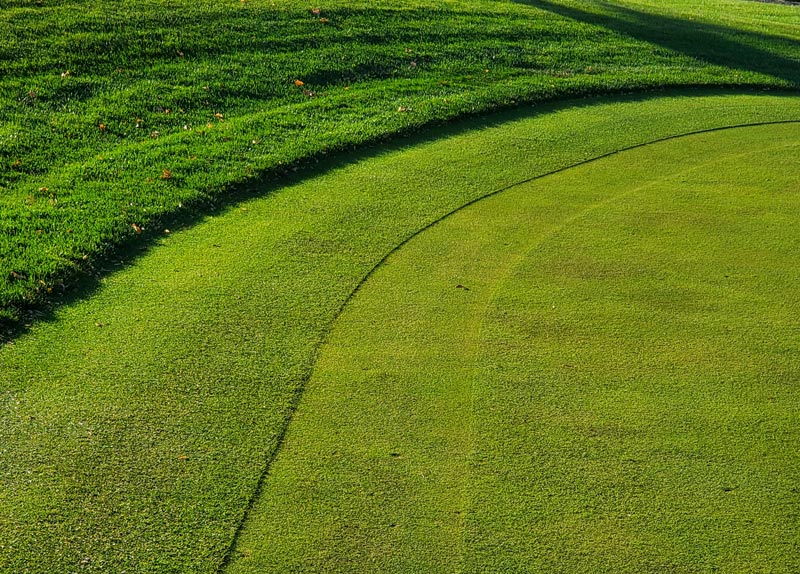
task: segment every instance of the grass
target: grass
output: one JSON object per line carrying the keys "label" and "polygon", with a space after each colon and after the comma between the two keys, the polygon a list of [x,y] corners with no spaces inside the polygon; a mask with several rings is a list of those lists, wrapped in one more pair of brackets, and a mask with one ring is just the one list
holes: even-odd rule
{"label": "grass", "polygon": [[562,572],[566,573],[719,572],[796,572],[798,566],[798,390],[795,380],[800,364],[793,322],[800,298],[796,277],[798,198],[795,162],[800,123],[734,129],[684,137],[624,152],[517,186],[465,208],[412,239],[369,278],[333,326],[288,432],[238,544],[229,572]]}
{"label": "grass", "polygon": [[741,0],[580,2],[412,1],[405,2],[332,0],[319,7],[281,0],[210,1],[150,0],[130,3],[57,0],[1,0],[0,57],[0,320],[18,322],[22,311],[57,296],[84,274],[105,275],[126,247],[152,244],[177,222],[198,219],[217,205],[262,188],[264,182],[335,152],[469,114],[566,97],[678,86],[742,86],[796,89],[800,80],[799,20],[796,8]]}
{"label": "grass", "polygon": [[[696,130],[754,122],[789,120],[800,118],[800,99],[790,96],[710,94],[697,98],[685,94],[659,98],[631,97],[544,108],[535,116],[524,110],[452,127],[444,139],[417,138],[367,152],[349,162],[330,163],[319,177],[301,179],[276,192],[234,206],[182,232],[164,237],[135,263],[104,279],[94,294],[55,309],[52,319],[35,322],[28,332],[0,349],[0,572],[213,572],[246,568],[248,550],[258,566],[266,497],[254,505],[260,483],[265,493],[276,486],[272,475],[262,483],[266,466],[274,456],[330,325],[353,291],[385,255],[417,231],[464,204],[512,184],[622,148]],[[442,537],[471,532],[472,523],[446,524],[446,533],[407,528],[412,505],[391,523],[403,525],[408,540],[431,541],[424,549],[434,549]],[[397,464],[415,464],[414,458],[394,444],[378,444],[375,452],[388,455],[377,469],[392,477]],[[448,479],[457,484],[467,459],[455,457],[446,469]],[[451,492],[440,498],[423,493],[432,502],[430,512],[453,507]],[[426,319],[411,307],[402,307],[410,328]],[[397,337],[391,346],[408,349],[413,359],[413,341]],[[469,291],[447,290],[453,296],[482,294],[472,283]],[[491,365],[493,345],[478,365]],[[442,327],[463,319],[447,313]],[[418,419],[420,432],[438,422]],[[290,562],[319,554],[289,554]],[[434,251],[419,260],[421,266],[438,256]],[[480,478],[480,459],[475,457],[473,471]],[[490,449],[491,435],[476,444]],[[341,539],[345,549],[359,538]],[[400,480],[397,490],[415,486]],[[400,416],[392,425],[410,422]],[[376,545],[393,539],[375,538]]]}
{"label": "grass", "polygon": [[[792,128],[739,131],[743,139],[717,147],[715,136],[659,145],[676,156],[653,162],[649,147],[564,173],[551,181],[572,185],[535,224],[550,228],[530,258],[521,249],[533,239],[530,224],[508,230],[520,243],[503,246],[490,227],[515,221],[519,188],[473,206],[423,233],[371,274],[389,252],[440,218],[496,190],[630,146],[713,127],[800,119],[800,17],[795,7],[734,0],[517,1],[332,1],[303,7],[287,0],[93,2],[61,0],[0,0],[0,318],[3,325],[28,325],[0,347],[0,572],[236,572],[322,567],[332,570],[626,570],[796,570],[796,492],[791,491],[796,396],[788,383],[796,373],[791,327],[775,309],[793,310],[791,243],[796,240],[784,214],[797,210],[790,196],[763,198],[746,185],[780,189],[797,170],[781,151],[752,158],[740,181],[714,180],[731,191],[725,202],[697,179],[669,179],[676,166],[709,158],[712,176],[741,168],[728,154],[775,146]],[[601,203],[588,219],[577,216],[582,202],[605,199],[629,185],[639,161],[643,179],[663,172],[665,181],[627,196],[638,202]],[[506,107],[519,110],[427,131],[421,128]],[[449,289],[429,293],[397,261]],[[562,293],[565,316],[547,315],[547,294]],[[360,394],[326,396],[353,379],[366,382]],[[730,286],[714,275],[723,261],[737,271]],[[575,177],[583,172],[608,184],[587,191]],[[672,86],[724,89],[635,95]],[[368,332],[359,331],[358,315],[383,321]],[[462,289],[451,285],[452,265],[463,265]],[[53,301],[61,303],[31,322],[29,312]],[[353,361],[360,356],[377,362],[362,373]],[[616,97],[547,104],[600,93]],[[586,258],[587,245],[602,245],[602,257]],[[80,278],[89,278],[83,289],[62,297]],[[420,308],[391,289],[411,290]],[[397,143],[351,151],[392,137]],[[652,215],[687,208],[666,221]],[[421,394],[404,395],[403,379]],[[272,527],[279,507],[287,522]],[[391,337],[381,330],[402,321]],[[625,351],[632,340],[643,355]]]}
{"label": "grass", "polygon": [[[798,266],[793,254],[798,238],[792,227],[797,213],[796,174],[787,169],[797,151],[797,125],[785,129],[759,128],[731,136],[712,158],[701,153],[724,138],[704,138],[675,151],[705,160],[662,176],[653,165],[649,186],[633,178],[617,197],[574,220],[528,256],[502,288],[487,316],[477,404],[478,454],[470,530],[478,555],[491,550],[491,571],[515,568],[522,556],[537,556],[518,570],[536,571],[545,565],[562,572],[676,571],[681,572],[792,572],[798,569],[797,493],[797,387],[792,383],[800,366],[789,320],[800,299],[790,277]],[[585,178],[616,180],[620,165],[570,174],[572,190],[586,189]],[[508,523],[541,511],[537,532],[545,542],[535,554],[535,542]],[[501,496],[490,496],[499,481],[492,462],[505,461]],[[508,407],[491,412],[484,408],[502,399]]]}

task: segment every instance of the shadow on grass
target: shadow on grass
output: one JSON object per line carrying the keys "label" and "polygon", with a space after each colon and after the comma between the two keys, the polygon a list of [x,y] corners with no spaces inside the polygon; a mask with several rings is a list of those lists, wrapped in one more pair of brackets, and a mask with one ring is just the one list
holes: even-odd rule
{"label": "shadow on grass", "polygon": [[764,93],[757,88],[694,88],[688,87],[629,93],[605,94],[587,94],[581,99],[564,100],[516,105],[488,114],[478,112],[475,116],[434,123],[412,132],[389,134],[381,140],[368,145],[327,155],[313,156],[278,171],[269,171],[254,181],[232,187],[215,197],[197,201],[180,213],[174,213],[150,224],[147,229],[153,230],[133,237],[121,244],[110,245],[106,252],[107,256],[94,260],[92,267],[70,278],[63,290],[43,302],[19,310],[20,320],[6,320],[0,317],[0,345],[11,343],[29,331],[34,323],[57,321],[56,310],[77,303],[91,296],[101,288],[103,279],[133,264],[153,247],[157,239],[164,236],[158,231],[165,228],[177,231],[191,227],[207,218],[221,215],[246,200],[262,197],[305,180],[375,157],[471,131],[496,127],[507,122],[549,113],[568,108],[589,107],[602,103],[643,101],[668,96],[690,95],[694,96],[757,93]]}
{"label": "shadow on grass", "polygon": [[[517,3],[549,11],[555,14],[592,25],[599,26],[636,39],[648,42],[711,64],[746,71],[765,74],[785,81],[796,86],[800,84],[800,52],[798,42],[782,37],[732,29],[721,25],[643,12],[605,2],[595,3],[603,12],[594,12],[571,5],[567,6],[550,0],[513,0]],[[788,57],[784,54],[795,54],[796,58]],[[778,49],[769,50],[767,45]]]}

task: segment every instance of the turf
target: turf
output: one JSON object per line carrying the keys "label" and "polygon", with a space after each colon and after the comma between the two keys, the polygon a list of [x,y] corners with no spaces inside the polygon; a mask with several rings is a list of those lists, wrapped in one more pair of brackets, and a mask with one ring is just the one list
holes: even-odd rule
{"label": "turf", "polygon": [[124,246],[151,244],[178,221],[195,220],[218,204],[263,188],[263,182],[334,152],[468,114],[565,97],[679,86],[755,86],[796,90],[800,82],[800,18],[795,7],[739,0],[582,2],[458,0],[355,1],[331,0],[317,7],[284,0],[142,0],[126,3],[109,0],[0,0],[0,84],[0,319],[19,320],[21,310],[56,296],[85,273],[105,274]]}
{"label": "turf", "polygon": [[[791,168],[798,150],[798,127],[756,128],[721,138],[700,138],[674,151],[702,159],[686,168],[666,153],[656,159],[681,167],[666,175],[651,164],[650,178],[629,178],[612,200],[580,215],[529,254],[501,289],[486,317],[476,396],[476,453],[469,541],[475,543],[477,571],[646,572],[793,572],[800,568],[798,517],[800,499],[795,478],[800,470],[797,379],[800,363],[794,321],[800,300],[796,283],[797,259],[798,173]],[[586,178],[618,182],[620,164],[574,173],[559,183],[577,191],[586,189]],[[537,539],[512,525],[534,515]],[[721,152],[710,158],[702,152],[715,146]],[[501,459],[506,473],[495,472]]]}
{"label": "turf", "polygon": [[795,572],[798,568],[798,390],[796,380],[800,362],[794,321],[800,302],[797,274],[798,173],[795,169],[800,123],[734,129],[684,137],[628,151],[517,186],[465,208],[420,234],[392,255],[361,288],[334,325],[256,506],[240,538],[229,572],[609,572]]}
{"label": "turf", "polygon": [[238,205],[183,232],[165,236],[133,266],[109,276],[92,296],[58,308],[52,320],[35,323],[27,334],[0,348],[0,572],[215,572],[226,557],[242,555],[245,540],[228,554],[310,372],[321,340],[353,290],[385,256],[412,234],[466,203],[517,182],[629,146],[702,129],[745,123],[799,119],[800,101],[794,97],[719,94],[700,97],[629,98],[546,108],[539,115],[521,112],[463,124],[439,140],[409,139],[403,145],[372,150],[357,162],[333,164],[319,177],[299,181],[273,194]]}

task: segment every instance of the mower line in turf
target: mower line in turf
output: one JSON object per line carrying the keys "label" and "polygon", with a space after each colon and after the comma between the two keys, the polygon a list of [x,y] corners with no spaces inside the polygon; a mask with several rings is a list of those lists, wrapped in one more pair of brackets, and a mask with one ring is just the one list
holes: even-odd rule
{"label": "mower line in turf", "polygon": [[[235,530],[228,548],[217,569],[217,574],[223,574],[230,563],[241,534],[256,503],[262,493],[273,463],[283,448],[289,426],[299,405],[308,382],[313,375],[321,349],[327,344],[333,326],[339,319],[344,310],[370,279],[393,255],[414,239],[453,215],[481,201],[517,187],[538,180],[629,151],[669,141],[691,136],[751,127],[794,124],[800,123],[799,119],[735,124],[719,127],[691,131],[660,138],[610,151],[554,170],[509,184],[473,199],[437,218],[408,236],[390,250],[361,278],[336,311],[326,327],[322,336],[315,346],[311,363],[311,367],[294,394],[286,421],[280,431],[275,448],[266,462],[252,495]],[[627,191],[619,196],[607,198],[570,218],[559,227],[560,230],[571,221],[578,220],[590,211],[625,196],[633,194],[656,183],[649,181],[646,185]],[[744,152],[742,157],[749,155],[753,152]],[[483,322],[476,329],[480,332]],[[686,172],[696,170],[696,166]]]}

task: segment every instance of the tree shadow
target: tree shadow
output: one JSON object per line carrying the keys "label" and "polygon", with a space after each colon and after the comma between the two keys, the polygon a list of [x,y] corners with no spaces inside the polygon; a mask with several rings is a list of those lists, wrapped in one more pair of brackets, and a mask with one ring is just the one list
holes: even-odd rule
{"label": "tree shadow", "polygon": [[783,37],[735,29],[720,25],[637,11],[629,8],[604,2],[595,3],[603,12],[594,12],[573,6],[568,6],[549,0],[513,0],[518,3],[542,9],[570,19],[605,28],[627,36],[666,48],[714,65],[769,75],[796,86],[800,84],[800,43]]}

